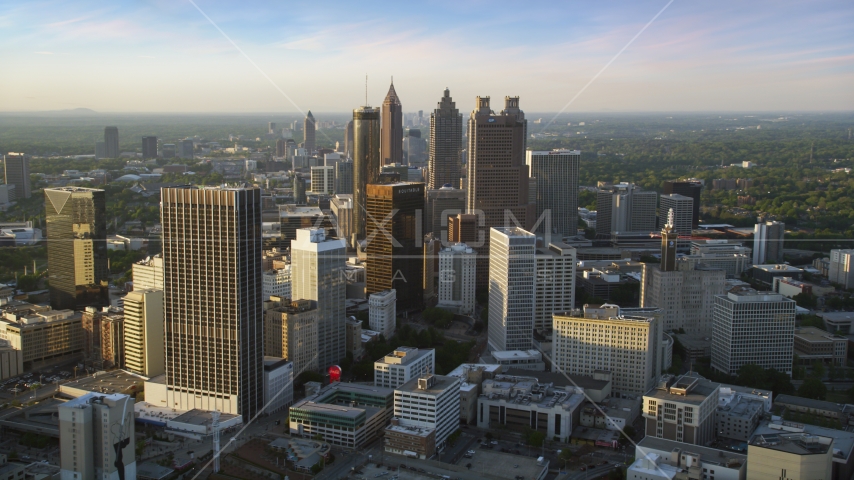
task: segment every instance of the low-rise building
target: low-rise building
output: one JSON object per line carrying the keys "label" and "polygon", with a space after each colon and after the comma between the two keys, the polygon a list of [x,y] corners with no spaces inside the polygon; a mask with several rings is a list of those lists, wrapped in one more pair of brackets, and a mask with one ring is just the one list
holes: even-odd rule
{"label": "low-rise building", "polygon": [[431,429],[435,430],[435,443],[438,448],[443,448],[448,437],[459,428],[460,406],[460,379],[456,377],[427,374],[423,374],[394,389],[394,416],[402,427],[411,426]]}
{"label": "low-rise building", "polygon": [[299,439],[277,438],[267,446],[273,452],[284,454],[285,458],[293,463],[295,470],[308,473],[311,472],[311,468],[322,460],[328,460],[332,454],[331,446],[327,443],[310,440]]}
{"label": "low-rise building", "polygon": [[802,365],[811,365],[817,361],[827,364],[841,366],[845,365],[847,359],[848,339],[845,337],[832,335],[823,330],[813,327],[805,327],[795,329],[794,338],[794,351]]}
{"label": "low-rise building", "polygon": [[720,385],[705,379],[684,375],[677,378],[666,374],[656,387],[643,396],[643,414],[646,424],[646,435],[658,438],[699,445],[704,445],[715,437],[715,417],[718,401]]}
{"label": "low-rise building", "polygon": [[23,366],[23,356],[21,350],[13,347],[10,341],[2,339],[0,339],[0,380],[5,380],[10,378],[19,376],[24,373]]}
{"label": "low-rise building", "polygon": [[536,377],[519,377],[498,375],[494,378],[483,382],[481,395],[478,399],[477,424],[478,428],[504,428],[520,432],[532,429],[545,434],[546,438],[556,438],[563,442],[567,442],[575,426],[579,421],[579,410],[585,399],[583,388],[572,386],[559,387],[552,383],[541,383]]}
{"label": "low-rise building", "polygon": [[[777,416],[770,421],[763,421],[754,433],[754,437],[748,446],[748,479],[778,478],[785,468],[785,478],[824,478],[832,480],[850,479],[854,473],[854,433],[837,429],[820,427],[812,425],[781,421]],[[796,441],[805,440],[807,445],[814,441],[810,437],[821,437],[832,439],[832,444],[829,449],[832,472],[828,475],[812,468],[799,471],[797,466],[790,467],[788,461],[803,466],[811,463],[823,470],[825,464],[824,453],[818,453],[823,457],[801,458],[785,455],[776,456],[771,452],[753,448],[754,446],[764,448],[771,446],[775,434],[780,435],[796,434],[794,438],[788,439]],[[803,455],[814,455],[800,450]],[[765,440],[758,440],[758,436],[763,436]]]}
{"label": "low-rise building", "polygon": [[35,364],[42,362],[52,362],[83,355],[84,333],[82,326],[82,313],[69,310],[51,310],[49,307],[14,301],[3,307],[3,315],[0,319],[0,339],[9,341],[12,347],[21,351],[25,369],[30,369]]}
{"label": "low-rise building", "polygon": [[0,479],[7,480],[17,480],[25,478],[26,465],[19,463],[12,463],[8,462],[6,454],[0,454]]}
{"label": "low-rise building", "polygon": [[484,380],[492,378],[497,374],[503,370],[503,366],[492,364],[462,364],[449,373],[448,376],[456,377],[460,379],[460,420],[461,424],[472,424],[476,423],[477,400],[481,392],[481,387]]}
{"label": "low-rise building", "polygon": [[539,372],[545,372],[545,365],[542,353],[536,350],[509,350],[505,351],[493,351],[481,356],[482,363],[499,365],[505,368],[511,368],[529,370]]}
{"label": "low-rise building", "polygon": [[803,280],[803,269],[786,264],[769,264],[767,265],[753,265],[751,272],[754,279],[769,286],[773,285],[774,277],[789,277],[795,280]]}
{"label": "low-rise building", "polygon": [[[637,460],[627,469],[626,476],[627,480],[701,480],[745,480],[747,469],[747,456],[729,451],[647,436],[635,445],[635,456]],[[644,459],[651,459],[647,462],[643,462]]]}
{"label": "low-rise building", "polygon": [[724,438],[744,442],[749,440],[765,414],[771,411],[771,392],[727,385],[721,385],[719,391],[719,402],[715,416],[715,430],[717,438]]}
{"label": "low-rise building", "polygon": [[428,459],[434,455],[436,451],[436,429],[411,425],[407,426],[400,425],[400,420],[393,416],[390,425],[384,430],[384,448],[386,452],[402,455],[412,458]]}
{"label": "low-rise building", "polygon": [[61,477],[65,479],[89,479],[136,478],[134,403],[134,399],[126,395],[91,393],[66,402],[58,407],[60,442],[60,455]]}
{"label": "low-rise building", "polygon": [[826,401],[807,398],[784,394],[780,394],[774,400],[774,406],[802,414],[808,414],[821,416],[834,421],[844,421],[847,423],[843,405],[837,403]]}
{"label": "low-rise building", "polygon": [[326,442],[336,445],[353,448],[360,448],[379,436],[392,417],[394,398],[394,390],[376,386],[368,386],[350,383],[344,384],[336,382],[322,389],[318,393],[297,402],[289,408],[289,425],[291,435],[310,438],[320,434]]}
{"label": "low-rise building", "polygon": [[374,384],[379,387],[396,388],[423,374],[430,374],[435,372],[435,350],[401,346],[374,363]]}
{"label": "low-rise building", "polygon": [[588,403],[583,406],[580,413],[580,425],[586,427],[606,429],[618,431],[622,431],[627,425],[632,425],[639,415],[640,405],[640,398],[628,399],[622,399],[613,397],[596,403],[597,404]]}
{"label": "low-rise building", "polygon": [[832,438],[808,434],[803,432],[791,433],[779,432],[757,435],[751,440],[748,446],[748,478],[757,480],[782,478],[803,479],[832,479],[833,443]]}

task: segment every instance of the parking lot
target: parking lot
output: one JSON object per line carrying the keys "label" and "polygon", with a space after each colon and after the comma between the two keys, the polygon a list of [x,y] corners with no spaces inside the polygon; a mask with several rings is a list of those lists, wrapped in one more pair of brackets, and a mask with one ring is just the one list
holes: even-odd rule
{"label": "parking lot", "polygon": [[39,371],[32,372],[19,376],[4,380],[0,385],[0,398],[12,399],[19,398],[26,398],[33,387],[61,383],[73,377],[72,371],[68,370],[68,365],[61,367],[46,368]]}

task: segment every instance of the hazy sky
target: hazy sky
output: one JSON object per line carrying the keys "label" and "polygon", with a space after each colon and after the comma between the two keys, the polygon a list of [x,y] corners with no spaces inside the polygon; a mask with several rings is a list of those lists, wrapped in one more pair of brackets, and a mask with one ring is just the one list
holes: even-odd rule
{"label": "hazy sky", "polygon": [[[610,2],[509,1],[385,2],[372,1],[248,2],[195,0],[199,8],[247,54],[245,58],[189,0],[153,0],[134,2],[0,0],[0,111],[65,109],[80,107],[119,112],[294,112],[298,110],[347,111],[365,102],[365,74],[369,75],[368,102],[380,105],[392,74],[405,111],[431,110],[447,86],[462,112],[472,111],[475,95],[490,95],[502,105],[504,95],[518,95],[526,111],[559,111],[667,4],[667,0]],[[675,0],[577,99],[566,111],[819,110],[854,110],[854,1]]]}

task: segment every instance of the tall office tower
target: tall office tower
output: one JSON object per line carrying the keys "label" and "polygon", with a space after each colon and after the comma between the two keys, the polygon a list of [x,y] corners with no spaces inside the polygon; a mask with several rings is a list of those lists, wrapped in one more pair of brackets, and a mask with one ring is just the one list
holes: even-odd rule
{"label": "tall office tower", "polygon": [[674,227],[675,217],[675,211],[671,207],[667,212],[667,217],[661,222],[664,226],[661,233],[662,242],[661,245],[661,253],[660,270],[663,272],[671,272],[677,270],[677,249],[678,233]]}
{"label": "tall office tower", "polygon": [[[536,248],[536,237],[531,233],[517,227],[492,227],[490,231],[489,265],[488,346],[492,351],[519,350],[529,350],[533,348],[533,314],[535,302]],[[477,275],[484,275],[479,270]]]}
{"label": "tall office tower", "polygon": [[370,329],[379,332],[389,339],[393,336],[396,329],[396,304],[397,298],[395,289],[371,293],[368,300],[369,307],[369,323]]}
{"label": "tall office tower", "polygon": [[396,164],[402,164],[403,120],[401,103],[392,83],[381,107],[381,134],[380,153],[381,165]]}
{"label": "tall office tower", "polygon": [[[537,233],[549,234],[554,233],[559,236],[556,240],[560,241],[563,236],[576,235],[578,228],[578,194],[580,151],[557,149],[549,151],[527,151],[527,163],[530,170],[530,176],[536,179],[536,213],[538,224]],[[545,244],[550,241],[547,235]]]}
{"label": "tall office tower", "polygon": [[87,306],[109,306],[105,206],[105,190],[77,187],[44,188],[45,195],[50,301],[53,309],[81,309]]}
{"label": "tall office tower", "polygon": [[268,122],[268,134],[275,135],[276,133],[276,126],[277,126],[276,122]]}
{"label": "tall office tower", "polygon": [[674,241],[671,231],[669,239],[661,239],[668,244],[662,246],[663,259],[661,265],[646,263],[643,268],[640,295],[640,307],[656,307],[664,309],[662,319],[665,330],[685,329],[687,333],[709,335],[712,329],[715,296],[724,293],[726,282],[726,271],[722,269],[694,263],[685,258],[676,259],[673,267],[669,261],[675,258],[675,246],[669,246],[670,241]]}
{"label": "tall office tower", "polygon": [[295,173],[292,179],[292,187],[294,199],[294,203],[298,205],[304,205],[307,203],[306,190],[305,180],[300,173]]}
{"label": "tall office tower", "polygon": [[678,194],[660,195],[659,224],[663,226],[668,223],[672,226],[671,230],[678,235],[690,236],[692,232],[693,199],[689,197]]}
{"label": "tall office tower", "polygon": [[403,139],[403,150],[405,153],[406,163],[411,167],[422,168],[426,166],[427,162],[427,143],[426,139],[421,138],[421,132],[419,129],[409,128]]}
{"label": "tall office tower", "polygon": [[433,301],[437,294],[436,285],[436,278],[439,267],[438,255],[442,245],[442,241],[431,233],[424,235],[423,250],[423,277],[422,286],[425,305],[433,305]]}
{"label": "tall office tower", "polygon": [[302,130],[302,126],[298,120],[294,120],[290,125],[293,132],[301,131]]}
{"label": "tall office tower", "polygon": [[424,197],[425,185],[421,183],[398,183],[386,185],[367,185],[367,231],[366,290],[367,294],[393,289],[397,291],[397,308],[400,312],[421,306],[423,298],[423,276],[422,221],[421,214],[424,208]]}
{"label": "tall office tower", "polygon": [[144,159],[149,159],[157,157],[157,136],[142,136],[142,155]]}
{"label": "tall office tower", "polygon": [[134,290],[150,289],[161,290],[164,288],[163,275],[163,260],[162,255],[148,257],[132,265],[132,274]]}
{"label": "tall office tower", "polygon": [[62,479],[111,479],[137,479],[137,468],[135,454],[136,443],[135,438],[134,399],[128,395],[114,394],[88,393],[61,404],[58,408],[58,414],[60,438],[60,475]]}
{"label": "tall office tower", "polygon": [[161,215],[164,273],[164,302],[167,405],[178,405],[179,411],[197,408],[241,415],[248,422],[263,406],[263,353],[261,191],[256,188],[196,187],[164,187],[161,192]]}
{"label": "tall office tower", "polygon": [[829,281],[840,284],[844,289],[854,288],[854,261],[854,249],[831,249],[829,260],[828,277]]}
{"label": "tall office tower", "polygon": [[352,195],[354,186],[353,178],[354,172],[354,163],[349,160],[336,163],[334,167],[335,173],[335,194],[343,194]]}
{"label": "tall office tower", "polygon": [[513,220],[524,229],[529,229],[533,223],[536,204],[529,203],[529,181],[528,168],[525,162],[527,121],[519,107],[519,97],[505,97],[505,108],[498,114],[492,113],[489,97],[477,97],[477,108],[471,113],[468,125],[468,163],[467,213],[479,215],[484,221],[478,220],[478,229],[484,232],[484,243],[482,247],[473,246],[481,256],[478,263],[478,287],[487,287],[489,263],[484,254],[488,252],[491,235],[487,230],[491,227],[507,227],[515,225]]}
{"label": "tall office tower", "polygon": [[[344,239],[347,243],[352,238],[353,228],[353,204],[352,195],[336,194],[330,201],[330,209],[335,226],[337,238]],[[348,248],[354,247],[348,243]]]}
{"label": "tall office tower", "polygon": [[466,204],[466,191],[446,185],[438,189],[434,190],[428,190],[427,194],[425,218],[425,233],[432,233],[435,238],[447,239],[449,226],[449,218],[465,212]]}
{"label": "tall office tower", "polygon": [[472,244],[477,243],[482,245],[484,243],[483,238],[483,232],[478,231],[477,225],[478,217],[473,214],[459,214],[448,218],[448,235],[447,240],[450,242]]}
{"label": "tall office tower", "polygon": [[552,315],[556,313],[570,311],[574,309],[575,293],[576,249],[561,242],[554,241],[545,248],[538,248],[536,254],[535,301],[534,299],[534,330],[552,330]]}
{"label": "tall office tower", "polygon": [[323,229],[297,229],[297,238],[291,242],[292,282],[293,298],[316,301],[318,312],[318,368],[323,369],[336,364],[346,356],[345,302],[346,292],[346,284],[343,271],[347,260],[345,241],[338,239],[327,238]]}
{"label": "tall office tower", "polygon": [[754,265],[775,264],[783,262],[783,253],[785,226],[784,222],[774,221],[767,221],[755,225],[754,233],[753,260]]}
{"label": "tall office tower", "polygon": [[567,313],[554,315],[552,371],[566,374],[592,376],[595,370],[609,370],[612,374],[612,394],[625,394],[642,395],[654,387],[663,368],[661,346],[664,330],[657,312],[653,311],[639,312],[635,309],[622,309],[615,305],[605,304],[598,308],[584,307],[583,315],[577,316]]}
{"label": "tall office tower", "polygon": [[119,149],[119,135],[118,128],[114,126],[107,126],[104,131],[105,153],[105,158],[118,158],[120,154]]}
{"label": "tall office tower", "polygon": [[150,378],[164,373],[164,333],[163,290],[141,289],[136,289],[124,296],[124,326],[125,368],[129,371]]}
{"label": "tall office tower", "polygon": [[320,194],[331,195],[335,193],[335,170],[333,166],[316,166],[311,168],[311,192]]}
{"label": "tall office tower", "polygon": [[463,146],[462,142],[463,122],[462,115],[456,107],[450,95],[449,88],[445,88],[443,96],[438,103],[436,108],[430,116],[430,135],[428,147],[428,189],[435,190],[447,184],[458,188],[461,176],[460,155]]}
{"label": "tall office tower", "polygon": [[[356,239],[364,239],[366,235],[366,218],[367,185],[377,183],[380,171],[380,110],[365,106],[353,111],[354,144],[353,149],[353,183],[354,217],[354,234]],[[355,246],[356,242],[350,242]]]}
{"label": "tall office tower", "polygon": [[297,376],[304,371],[318,371],[318,311],[309,300],[294,300],[278,297],[272,297],[272,304],[265,312],[265,355],[281,358],[285,358],[294,363],[294,370]]}
{"label": "tall office tower", "polygon": [[11,185],[15,185],[15,197],[19,199],[23,198],[27,199],[31,197],[31,188],[29,168],[30,156],[23,153],[18,153],[10,152],[4,156],[5,183]]}
{"label": "tall office tower", "polygon": [[676,194],[682,195],[693,199],[692,210],[692,228],[697,228],[699,224],[699,217],[701,201],[701,194],[703,186],[703,180],[688,179],[677,181],[665,181],[663,187],[663,192],[665,195]]}
{"label": "tall office tower", "polygon": [[192,139],[184,139],[178,141],[177,145],[178,151],[177,150],[178,157],[188,159],[194,158],[194,144]]}
{"label": "tall office tower", "polygon": [[455,311],[459,314],[466,315],[474,314],[476,306],[476,252],[464,243],[453,243],[439,252],[439,284],[438,307]]}
{"label": "tall office tower", "polygon": [[106,145],[104,141],[96,141],[95,144],[95,159],[102,159],[106,158]]}
{"label": "tall office tower", "polygon": [[791,375],[792,369],[796,302],[777,293],[771,292],[760,292],[748,287],[740,286],[732,289],[724,295],[716,295],[715,300],[711,355],[711,367],[727,375],[737,375],[741,367],[748,364],[754,364],[766,369],[770,368]]}
{"label": "tall office tower", "polygon": [[352,119],[346,123],[345,127],[344,136],[344,153],[348,158],[352,158],[353,153],[354,141],[354,123]]}
{"label": "tall office tower", "polygon": [[304,120],[304,147],[309,155],[316,151],[316,122],[310,110],[309,110]]}
{"label": "tall office tower", "polygon": [[286,143],[285,139],[281,138],[279,138],[276,142],[276,151],[275,156],[281,158],[285,157],[286,153]]}
{"label": "tall office tower", "polygon": [[655,191],[642,191],[639,186],[629,183],[602,186],[597,195],[597,220],[596,234],[608,237],[614,232],[653,232],[656,228],[656,210],[658,195]]}

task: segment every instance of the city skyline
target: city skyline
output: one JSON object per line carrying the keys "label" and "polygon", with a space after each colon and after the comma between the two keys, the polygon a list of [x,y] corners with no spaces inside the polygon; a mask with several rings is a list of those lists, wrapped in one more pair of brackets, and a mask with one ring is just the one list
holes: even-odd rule
{"label": "city skyline", "polygon": [[[451,3],[424,10],[415,6],[337,5],[332,19],[310,4],[291,4],[285,12],[275,4],[257,3],[236,8],[219,2],[104,6],[79,2],[69,5],[37,2],[10,8],[0,18],[7,35],[0,41],[10,68],[21,73],[6,80],[4,111],[31,111],[82,108],[119,112],[266,112],[347,111],[365,102],[379,107],[392,74],[409,111],[430,110],[442,88],[452,88],[463,112],[470,110],[473,97],[508,93],[526,98],[526,111],[557,112],[583,90],[568,111],[851,110],[854,93],[844,87],[851,84],[854,40],[849,28],[854,10],[842,2],[751,4],[728,3],[709,5],[659,1],[624,4],[619,7],[590,5],[526,5],[525,10]],[[515,65],[514,76],[482,75],[484,65]],[[288,75],[295,63],[310,72],[335,67],[336,75]],[[151,79],[151,69],[170,71],[175,74]],[[198,77],[199,68],[209,71],[212,65],[217,74]],[[571,33],[559,27],[572,21]],[[49,73],[60,70],[68,74],[58,77]]]}

